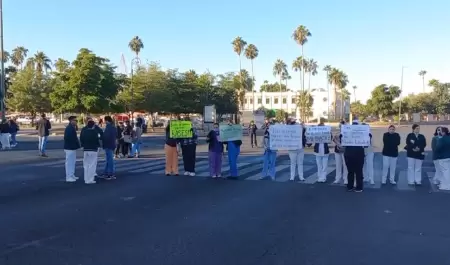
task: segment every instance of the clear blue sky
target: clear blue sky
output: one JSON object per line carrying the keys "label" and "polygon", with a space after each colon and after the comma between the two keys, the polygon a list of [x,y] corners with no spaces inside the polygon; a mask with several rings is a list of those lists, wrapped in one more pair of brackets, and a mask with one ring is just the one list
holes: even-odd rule
{"label": "clear blue sky", "polygon": [[[110,58],[114,64],[119,65],[122,52],[128,61],[133,57],[127,45],[130,39],[137,34],[143,39],[145,47],[141,56],[144,60],[157,61],[165,68],[178,68],[181,72],[190,69],[202,72],[208,69],[215,74],[239,69],[238,58],[233,52],[231,42],[236,36],[241,36],[249,43],[254,43],[261,53],[255,61],[255,74],[257,88],[264,80],[277,81],[271,71],[276,58],[284,60],[289,66],[300,53],[300,49],[290,37],[297,26],[303,24],[311,30],[312,36],[305,48],[305,56],[315,58],[321,69],[328,64],[340,68],[348,74],[350,82],[349,88],[354,85],[358,86],[357,99],[366,100],[374,86],[383,83],[400,85],[402,64],[406,66],[404,80],[404,94],[422,91],[422,82],[417,73],[422,69],[428,70],[426,80],[434,78],[447,82],[450,74],[450,15],[450,0],[411,1],[403,0],[373,0],[259,1],[254,0],[240,1],[235,0],[219,1],[195,0],[150,1],[138,0],[131,1],[113,0],[3,0],[5,49],[9,50],[20,45],[27,47],[33,55],[38,50],[43,50],[53,61],[60,57],[72,60],[80,48],[88,48],[102,56]],[[326,87],[326,75],[322,71],[311,81],[312,87]],[[289,86],[295,89],[299,88],[299,75],[292,71]],[[250,62],[243,59],[243,67],[250,69]]]}

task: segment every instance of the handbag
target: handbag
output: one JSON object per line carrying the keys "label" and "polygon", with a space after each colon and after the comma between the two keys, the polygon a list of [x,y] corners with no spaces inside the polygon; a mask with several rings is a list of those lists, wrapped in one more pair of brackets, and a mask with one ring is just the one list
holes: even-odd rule
{"label": "handbag", "polygon": [[130,135],[123,135],[123,139],[125,143],[132,143],[132,139]]}

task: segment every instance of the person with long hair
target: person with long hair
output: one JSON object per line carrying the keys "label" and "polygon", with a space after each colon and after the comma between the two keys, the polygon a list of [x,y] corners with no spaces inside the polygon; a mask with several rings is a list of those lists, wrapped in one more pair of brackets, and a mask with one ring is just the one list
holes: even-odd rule
{"label": "person with long hair", "polygon": [[408,185],[421,185],[422,177],[422,164],[425,157],[424,150],[426,146],[426,139],[424,135],[420,134],[420,127],[417,123],[412,126],[412,132],[407,135],[405,148],[407,152],[408,172],[407,177],[408,175]]}
{"label": "person with long hair", "polygon": [[442,128],[443,127],[439,126],[435,129],[435,132],[433,136],[431,144],[432,154],[432,159],[435,166],[435,174],[433,179],[433,183],[439,186],[442,175],[442,172],[439,161],[440,163],[441,156],[439,152],[437,151],[436,146],[438,141],[442,136]]}
{"label": "person with long hair", "polygon": [[179,175],[178,166],[178,157],[179,153],[178,148],[178,140],[170,137],[170,122],[169,122],[166,128],[165,133],[165,155],[166,161],[165,172],[166,176],[174,175],[177,176]]}
{"label": "person with long hair", "polygon": [[383,133],[383,147],[382,151],[383,159],[382,180],[382,184],[386,184],[388,172],[389,170],[390,182],[394,186],[396,183],[395,178],[396,168],[398,156],[398,147],[401,143],[401,139],[399,134],[395,132],[395,126],[391,124],[388,128],[388,132]]}
{"label": "person with long hair", "polygon": [[439,164],[440,172],[441,173],[439,181],[439,190],[443,190],[447,191],[450,190],[450,138],[449,131],[447,127],[441,127],[441,137],[437,139],[436,148],[436,152],[438,153],[439,161],[438,159]]}
{"label": "person with long hair", "polygon": [[274,150],[270,149],[270,133],[269,131],[270,123],[266,124],[263,140],[264,155],[263,162],[263,167],[261,179],[265,179],[269,178],[273,180],[275,180],[275,176],[276,172],[275,167],[277,154],[277,150]]}
{"label": "person with long hair", "polygon": [[[342,178],[344,182],[344,185],[347,185],[348,181],[348,171],[344,156],[345,147],[341,146],[342,135],[340,132],[333,137],[333,141],[335,145],[334,154],[335,155],[336,173],[334,184],[339,184]],[[345,121],[341,121],[339,125],[339,130],[344,124],[345,126]]]}
{"label": "person with long hair", "polygon": [[220,137],[219,124],[214,122],[213,129],[208,134],[206,138],[206,142],[208,143],[208,147],[209,169],[211,178],[218,178],[222,177],[221,173],[222,163],[222,157],[224,149],[223,143],[220,141]]}

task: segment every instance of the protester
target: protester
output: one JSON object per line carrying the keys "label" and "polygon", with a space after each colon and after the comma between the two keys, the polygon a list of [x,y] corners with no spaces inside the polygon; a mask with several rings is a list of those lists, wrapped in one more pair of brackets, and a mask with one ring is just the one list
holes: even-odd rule
{"label": "protester", "polygon": [[3,121],[1,122],[0,123],[0,140],[1,148],[2,150],[6,150],[11,148],[9,139],[10,135],[9,131],[10,131],[9,125],[7,121]]}
{"label": "protester", "polygon": [[104,172],[102,177],[107,180],[115,179],[115,169],[113,155],[114,150],[116,147],[116,142],[117,130],[113,123],[111,116],[104,116],[104,120],[106,124],[105,129],[103,133],[103,137],[102,141],[103,145],[103,149],[105,153],[105,157],[106,161]]}
{"label": "protester", "polygon": [[[365,154],[365,159],[363,169],[363,181],[368,182],[372,185],[374,185],[374,170],[373,166],[374,154],[372,143],[372,135],[373,134],[369,133],[369,146],[365,146],[364,148]],[[362,125],[366,125],[368,124],[362,123]]]}
{"label": "protester", "polygon": [[170,124],[169,122],[166,128],[165,149],[166,164],[165,169],[166,176],[174,175],[177,176],[179,175],[178,164],[178,157],[179,153],[178,146],[178,140],[170,137]]}
{"label": "protester", "polygon": [[[347,166],[348,174],[347,191],[363,192],[363,171],[365,155],[364,147],[360,146],[346,146],[344,153],[345,162]],[[360,121],[354,120],[351,125],[358,125]],[[355,179],[356,181],[356,189],[355,186]]]}
{"label": "protester", "polygon": [[261,179],[265,179],[270,178],[275,181],[276,170],[275,169],[276,164],[277,150],[274,150],[270,149],[270,134],[269,129],[270,125],[268,122],[265,127],[265,129],[263,141],[264,155],[263,164],[262,175]]}
{"label": "protester", "polygon": [[122,145],[122,153],[123,157],[128,157],[128,154],[131,153],[131,146],[133,139],[133,129],[131,125],[129,120],[124,121],[124,125],[122,133],[123,144]]}
{"label": "protester", "polygon": [[219,124],[214,122],[213,129],[208,134],[206,138],[206,142],[208,143],[208,149],[209,165],[210,175],[212,178],[221,177],[222,160],[222,156],[224,148],[223,144],[220,140]]}
{"label": "protester", "polygon": [[[328,163],[329,153],[329,148],[328,143],[315,143],[314,146],[314,152],[316,157],[316,161],[318,173],[317,172],[318,178],[318,183],[322,183],[326,182],[327,174]],[[323,126],[325,125],[321,122],[318,126]]]}
{"label": "protester", "polygon": [[130,157],[134,157],[138,158],[140,154],[140,148],[142,141],[142,129],[143,123],[142,125],[143,119],[138,116],[134,125],[132,135],[132,147],[130,155]]}
{"label": "protester", "polygon": [[[344,182],[344,185],[347,185],[348,181],[348,171],[344,156],[345,149],[346,148],[341,145],[342,139],[342,135],[340,132],[334,136],[333,139],[334,144],[335,142],[335,147],[334,151],[336,168],[336,172],[334,184],[339,184],[342,178]],[[345,126],[345,121],[341,121],[339,125],[339,130],[344,124]]]}
{"label": "protester", "polygon": [[450,141],[449,130],[445,127],[441,127],[441,136],[437,140],[435,149],[437,154],[437,162],[438,160],[440,174],[439,179],[439,190],[443,190],[447,191],[450,190]]}
{"label": "protester", "polygon": [[197,142],[198,136],[196,131],[193,127],[192,129],[191,127],[192,137],[188,138],[185,138],[181,139],[181,144],[182,155],[184,166],[184,171],[185,171],[184,175],[195,176],[196,151]]}
{"label": "protester", "polygon": [[85,127],[81,130],[80,139],[81,147],[83,147],[84,154],[83,159],[84,175],[84,179],[86,184],[96,184],[95,178],[98,158],[98,151],[100,147],[100,143],[98,131],[95,126],[95,122],[90,119]]}
{"label": "protester", "polygon": [[115,158],[120,158],[124,156],[120,153],[123,149],[124,142],[123,140],[123,136],[122,134],[124,129],[124,125],[123,122],[118,122],[116,126],[116,133],[117,131],[116,140],[117,144],[115,152]]}
{"label": "protester", "polygon": [[36,130],[38,131],[39,143],[38,150],[39,148],[39,155],[43,157],[47,157],[46,152],[46,146],[48,138],[51,128],[51,124],[49,120],[46,117],[45,113],[44,112],[41,116],[41,118],[37,123]]}
{"label": "protester", "polygon": [[396,184],[395,177],[396,169],[398,154],[398,147],[401,143],[401,139],[399,134],[395,132],[395,126],[391,124],[388,128],[388,132],[384,133],[383,138],[383,147],[382,151],[383,159],[382,184],[386,184],[387,176],[389,170],[390,182],[393,186]]}
{"label": "protester", "polygon": [[[237,160],[240,153],[240,146],[242,145],[242,141],[240,140],[236,140],[232,141],[228,141],[224,143],[227,145],[228,159],[229,164],[230,168],[230,176],[226,177],[229,179],[233,179],[232,180],[238,179],[238,175]],[[233,124],[230,120],[228,126],[232,126]]]}
{"label": "protester", "polygon": [[412,132],[407,135],[405,148],[407,152],[408,172],[407,177],[408,175],[408,185],[421,185],[422,175],[422,164],[425,157],[424,150],[426,146],[426,140],[424,135],[420,134],[420,127],[417,123],[412,126]]}
{"label": "protester", "polygon": [[[296,169],[298,172],[298,177],[300,181],[304,181],[305,180],[303,174],[304,148],[306,144],[306,138],[305,134],[307,129],[302,126],[302,147],[296,150],[291,150],[288,152],[290,161],[290,181],[294,181],[295,179],[296,173]],[[292,120],[287,124],[293,125],[297,125],[295,121],[296,120]]]}
{"label": "protester", "polygon": [[75,175],[76,159],[76,152],[80,147],[80,143],[77,134],[77,120],[75,116],[69,116],[69,123],[66,127],[64,133],[64,144],[65,160],[66,182],[74,182],[78,179]]}
{"label": "protester", "polygon": [[249,132],[251,140],[251,144],[252,148],[257,147],[257,138],[256,133],[258,128],[254,122],[255,121],[251,121],[251,122],[248,129],[249,129]]}
{"label": "protester", "polygon": [[9,131],[11,139],[11,147],[15,147],[17,146],[17,142],[16,137],[17,133],[20,129],[18,125],[14,119],[10,119],[8,122],[9,126]]}

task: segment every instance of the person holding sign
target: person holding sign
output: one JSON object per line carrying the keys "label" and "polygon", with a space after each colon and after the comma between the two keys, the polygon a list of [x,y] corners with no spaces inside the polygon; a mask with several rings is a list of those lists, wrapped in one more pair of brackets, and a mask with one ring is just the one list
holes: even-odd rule
{"label": "person holding sign", "polygon": [[277,154],[277,150],[271,150],[270,147],[270,139],[269,124],[266,124],[266,129],[264,135],[263,141],[264,153],[263,167],[261,180],[266,179],[270,177],[273,180],[275,180],[275,175],[276,173],[275,166]]}
{"label": "person holding sign", "polygon": [[[347,145],[345,147],[344,156],[348,171],[348,176],[347,191],[363,192],[363,172],[365,152],[363,146],[355,145]],[[356,120],[353,120],[352,126],[358,125],[360,123]],[[356,178],[356,188],[354,187]],[[344,146],[345,141],[343,141]],[[342,127],[341,132],[342,134]]]}
{"label": "person holding sign", "polygon": [[213,178],[221,178],[222,158],[223,151],[224,149],[223,144],[220,140],[220,132],[218,123],[214,123],[213,128],[208,134],[206,138],[206,142],[208,143],[208,150],[209,164],[210,176]]}
{"label": "person holding sign", "polygon": [[178,150],[178,146],[177,146],[179,141],[177,139],[170,137],[170,123],[169,123],[166,128],[165,137],[165,151],[166,163],[165,170],[166,176],[173,175],[177,176],[179,175],[178,166],[178,157],[179,153]]}
{"label": "person holding sign", "polygon": [[408,184],[411,185],[418,184],[416,185],[421,185],[422,175],[422,164],[425,157],[424,150],[426,146],[426,140],[424,135],[420,134],[420,127],[417,123],[412,126],[412,132],[407,135],[405,148],[407,152],[408,172],[407,177],[408,175]]}
{"label": "person holding sign", "polygon": [[180,141],[184,166],[185,171],[184,175],[195,176],[195,170],[196,154],[197,138],[198,140],[197,132],[193,129],[195,128],[191,128],[192,136],[193,137],[187,138],[182,138]]}
{"label": "person holding sign", "polygon": [[398,147],[401,143],[401,139],[399,134],[395,132],[395,126],[391,124],[388,128],[388,132],[384,133],[383,138],[383,148],[382,152],[383,158],[382,184],[386,184],[387,176],[389,170],[390,176],[390,182],[392,185],[396,185],[395,178],[396,167],[398,155]]}
{"label": "person holding sign", "polygon": [[[329,153],[329,148],[328,143],[315,143],[314,146],[314,152],[316,157],[318,181],[320,183],[324,183],[326,182],[327,174],[328,163]],[[324,126],[324,123],[321,122],[318,126]]]}
{"label": "person holding sign", "polygon": [[438,158],[439,168],[441,175],[439,179],[439,190],[446,190],[446,191],[450,190],[450,141],[449,130],[445,127],[441,127],[441,135],[437,140],[435,149],[438,154],[439,160]]}
{"label": "person holding sign", "polygon": [[[307,142],[305,134],[307,129],[302,126],[302,144],[300,149],[295,150],[291,150],[288,152],[290,160],[290,181],[294,181],[295,180],[296,172],[296,168],[298,171],[298,176],[300,181],[304,181],[305,180],[303,174],[304,148]],[[296,125],[296,124],[295,120],[293,120],[288,124],[292,125]]]}
{"label": "person holding sign", "polygon": [[[345,162],[344,153],[345,148],[341,145],[342,139],[342,134],[340,133],[333,138],[333,142],[335,143],[335,149],[334,149],[336,168],[336,174],[334,184],[339,184],[342,178],[344,181],[344,185],[347,185],[348,181],[348,171],[347,166]],[[342,125],[345,125],[345,121],[341,121],[339,125],[339,129],[341,129]]]}
{"label": "person holding sign", "polygon": [[[238,179],[238,175],[237,160],[240,153],[240,146],[242,145],[242,141],[240,140],[230,140],[224,143],[227,145],[228,156],[228,160],[230,168],[230,175],[227,179]],[[233,125],[231,121],[229,121],[229,126]]]}

